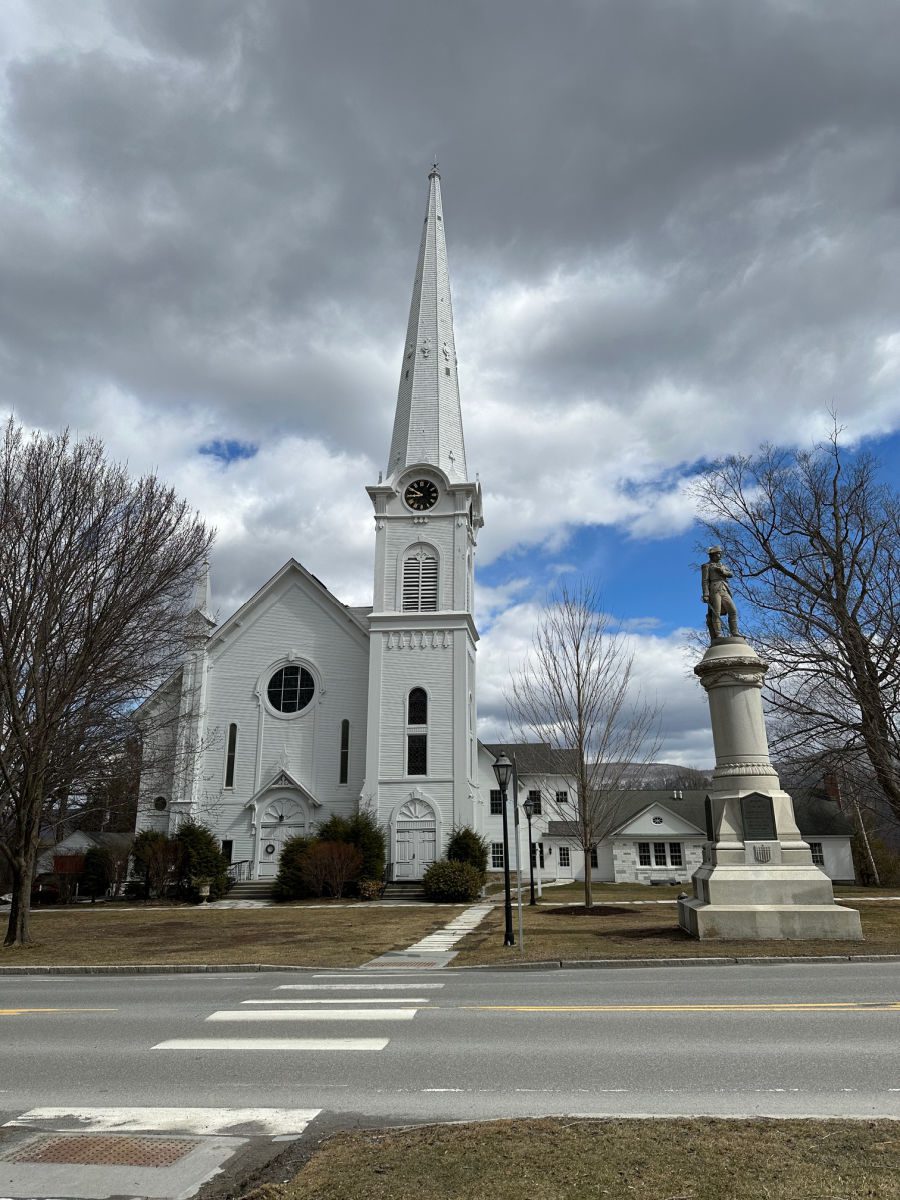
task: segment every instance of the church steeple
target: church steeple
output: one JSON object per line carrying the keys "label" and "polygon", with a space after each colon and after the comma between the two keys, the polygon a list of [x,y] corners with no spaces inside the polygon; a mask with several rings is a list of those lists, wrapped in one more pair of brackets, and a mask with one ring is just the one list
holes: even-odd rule
{"label": "church steeple", "polygon": [[429,195],[410,309],[387,474],[389,480],[411,464],[431,464],[443,470],[451,483],[466,482],[467,474],[458,382],[447,255],[444,229],[439,171],[436,162],[429,175]]}

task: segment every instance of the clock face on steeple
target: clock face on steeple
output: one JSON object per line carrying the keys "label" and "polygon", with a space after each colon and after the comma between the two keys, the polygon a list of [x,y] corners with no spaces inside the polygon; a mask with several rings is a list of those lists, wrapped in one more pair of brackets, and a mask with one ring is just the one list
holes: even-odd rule
{"label": "clock face on steeple", "polygon": [[430,509],[436,504],[439,495],[437,486],[428,479],[420,479],[410,483],[404,491],[404,501],[412,509],[416,511],[425,511]]}

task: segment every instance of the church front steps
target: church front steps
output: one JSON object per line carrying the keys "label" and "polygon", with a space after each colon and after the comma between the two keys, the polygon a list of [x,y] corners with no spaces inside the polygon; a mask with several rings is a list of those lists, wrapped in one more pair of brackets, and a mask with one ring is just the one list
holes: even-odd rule
{"label": "church front steps", "polygon": [[425,902],[426,896],[421,881],[394,881],[386,884],[382,899],[386,901],[396,901]]}
{"label": "church front steps", "polygon": [[227,900],[271,900],[273,891],[273,880],[252,880],[237,883],[227,892]]}

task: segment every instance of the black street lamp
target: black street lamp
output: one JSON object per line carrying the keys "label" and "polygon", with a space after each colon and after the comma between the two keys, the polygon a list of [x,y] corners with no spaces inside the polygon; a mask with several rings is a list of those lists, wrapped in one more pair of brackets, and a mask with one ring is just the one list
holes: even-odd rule
{"label": "black street lamp", "polygon": [[508,817],[507,812],[507,788],[513,769],[513,765],[505,754],[501,754],[495,761],[493,768],[501,794],[503,826],[504,883],[505,887],[505,919],[504,946],[515,946],[515,941],[513,933],[509,860]]}
{"label": "black street lamp", "polygon": [[534,846],[532,840],[532,817],[534,813],[535,805],[530,797],[524,801],[523,807],[526,817],[528,825],[529,862],[530,878],[530,905],[536,905],[535,895],[534,878],[535,855]]}

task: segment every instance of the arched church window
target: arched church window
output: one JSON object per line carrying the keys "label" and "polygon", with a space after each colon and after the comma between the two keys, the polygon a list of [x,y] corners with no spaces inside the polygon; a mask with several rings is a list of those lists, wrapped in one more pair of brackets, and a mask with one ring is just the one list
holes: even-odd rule
{"label": "arched church window", "polygon": [[229,725],[226,752],[225,779],[224,784],[225,788],[233,788],[234,781],[237,739],[237,725],[233,723]]}
{"label": "arched church window", "polygon": [[350,727],[350,720],[344,719],[341,724],[339,768],[339,783],[344,784],[348,783],[349,767]]}
{"label": "arched church window", "polygon": [[403,563],[402,596],[402,611],[436,611],[438,607],[438,559],[426,548],[421,548],[407,556]]}
{"label": "arched church window", "polygon": [[427,774],[428,706],[428,697],[424,688],[415,688],[410,691],[408,698],[407,727],[407,776],[423,776]]}
{"label": "arched church window", "polygon": [[294,713],[304,710],[312,701],[315,690],[315,684],[312,675],[306,668],[295,665],[289,665],[280,669],[271,677],[267,689],[267,697],[270,704],[277,712]]}

